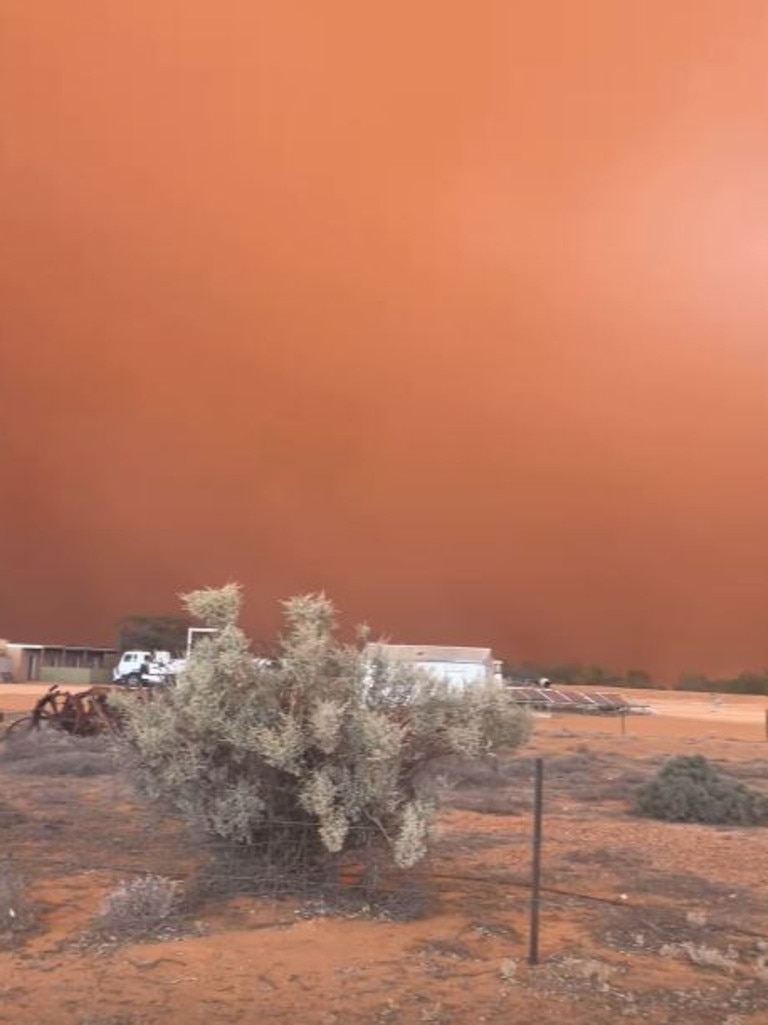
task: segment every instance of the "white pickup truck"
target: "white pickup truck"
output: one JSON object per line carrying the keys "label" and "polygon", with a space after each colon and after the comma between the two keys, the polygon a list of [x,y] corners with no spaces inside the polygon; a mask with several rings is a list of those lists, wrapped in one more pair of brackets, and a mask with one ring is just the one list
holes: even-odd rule
{"label": "white pickup truck", "polygon": [[[174,683],[185,669],[193,646],[189,643],[186,658],[174,659],[169,651],[131,650],[123,652],[117,665],[112,672],[113,683],[132,686],[151,686]],[[256,668],[268,668],[275,665],[274,661],[266,658],[254,657],[253,662]],[[215,631],[199,629],[189,633],[209,634]]]}
{"label": "white pickup truck", "polygon": [[170,653],[165,651],[130,650],[122,653],[120,660],[113,670],[113,683],[117,684],[150,686],[174,682],[175,678],[184,670],[186,659],[173,659]]}

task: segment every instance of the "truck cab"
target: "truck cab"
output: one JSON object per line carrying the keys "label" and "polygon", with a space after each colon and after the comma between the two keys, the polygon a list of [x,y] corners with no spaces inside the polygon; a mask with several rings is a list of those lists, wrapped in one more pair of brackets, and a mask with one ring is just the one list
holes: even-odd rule
{"label": "truck cab", "polygon": [[117,666],[113,669],[113,682],[119,684],[148,686],[165,683],[172,682],[175,676],[176,668],[169,652],[142,650],[130,650],[122,653]]}

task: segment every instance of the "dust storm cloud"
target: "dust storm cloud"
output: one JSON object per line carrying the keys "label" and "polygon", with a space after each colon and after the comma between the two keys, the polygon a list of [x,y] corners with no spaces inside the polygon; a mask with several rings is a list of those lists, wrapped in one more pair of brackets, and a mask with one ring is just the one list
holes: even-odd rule
{"label": "dust storm cloud", "polygon": [[768,156],[765,5],[761,2],[565,0],[390,3],[225,0],[5,1],[2,17],[0,76],[3,190],[1,438],[4,469],[0,633],[21,640],[109,643],[119,615],[173,609],[177,590],[237,578],[249,591],[248,626],[257,637],[274,630],[278,597],[324,586],[349,616],[403,641],[487,643],[511,657],[581,658],[673,674],[685,668],[724,671],[768,663],[767,303]]}

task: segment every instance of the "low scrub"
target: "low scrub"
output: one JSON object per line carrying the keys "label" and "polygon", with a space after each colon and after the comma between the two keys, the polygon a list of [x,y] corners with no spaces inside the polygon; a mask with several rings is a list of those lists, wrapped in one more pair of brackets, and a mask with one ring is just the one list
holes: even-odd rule
{"label": "low scrub", "polygon": [[27,820],[27,816],[14,806],[9,803],[0,796],[0,835],[2,835],[2,831],[10,829],[23,823]]}
{"label": "low scrub", "polygon": [[1,865],[0,870],[0,945],[15,938],[19,934],[27,931],[35,925],[36,917],[33,904],[29,900],[26,894],[26,889],[23,878],[9,865]]}
{"label": "low scrub", "polygon": [[180,897],[178,883],[162,876],[148,875],[121,882],[105,899],[101,914],[96,922],[97,932],[115,939],[136,938],[156,935],[169,925],[178,909]]}
{"label": "low scrub", "polygon": [[85,777],[109,774],[114,771],[114,758],[108,741],[102,737],[80,738],[52,730],[42,730],[23,733],[12,733],[0,746],[0,763],[6,771],[17,775],[38,776],[62,776]]}
{"label": "low scrub", "polygon": [[686,941],[678,944],[664,944],[659,951],[662,957],[685,957],[694,965],[705,968],[713,968],[733,972],[738,963],[738,952],[732,948],[725,952],[713,947],[709,947],[703,944],[696,944],[690,941]]}
{"label": "low scrub", "polygon": [[673,757],[660,770],[655,777],[640,787],[635,800],[635,809],[640,815],[664,821],[725,825],[760,826],[768,824],[768,798],[734,779],[723,774],[702,755]]}
{"label": "low scrub", "polygon": [[464,789],[447,794],[442,801],[443,806],[456,810],[473,812],[486,815],[509,816],[516,816],[522,813],[523,802],[518,791],[493,790],[485,789],[476,790]]}

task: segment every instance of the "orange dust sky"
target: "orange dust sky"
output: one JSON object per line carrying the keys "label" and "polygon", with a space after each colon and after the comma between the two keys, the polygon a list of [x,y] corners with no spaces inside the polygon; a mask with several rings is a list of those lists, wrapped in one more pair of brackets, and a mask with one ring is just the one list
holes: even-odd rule
{"label": "orange dust sky", "polygon": [[673,674],[685,669],[719,672],[768,664],[768,13],[764,0],[370,0],[4,0],[0,14],[0,77],[2,237],[0,634],[17,640],[110,643],[121,614],[173,611],[179,590],[236,578],[248,587],[247,627],[260,638],[275,630],[277,598],[325,587],[347,614],[400,641],[489,644],[511,658],[587,659]]}

